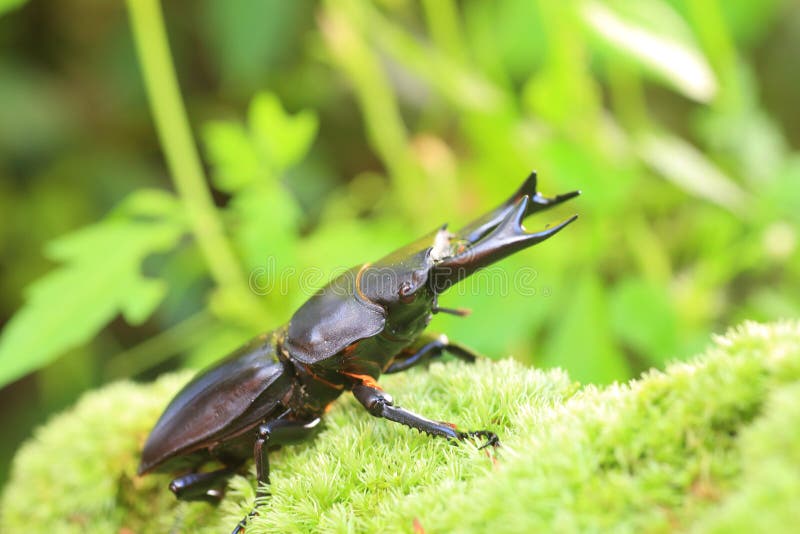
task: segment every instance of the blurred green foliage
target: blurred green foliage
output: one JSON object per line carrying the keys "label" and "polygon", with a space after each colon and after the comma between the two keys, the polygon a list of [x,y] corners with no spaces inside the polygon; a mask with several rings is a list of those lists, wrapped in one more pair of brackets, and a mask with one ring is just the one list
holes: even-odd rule
{"label": "blurred green foliage", "polygon": [[[545,194],[580,188],[585,194],[570,205],[582,218],[556,239],[503,262],[508,281],[524,265],[536,268],[533,296],[482,285],[444,296],[443,305],[473,308],[471,318],[437,317],[432,326],[496,359],[511,354],[529,364],[565,367],[578,381],[619,381],[696,351],[711,332],[744,319],[769,320],[800,315],[800,156],[799,72],[792,68],[800,42],[800,6],[790,1],[701,0],[525,1],[396,0],[171,2],[164,6],[174,63],[204,167],[193,174],[202,189],[187,190],[163,159],[174,136],[158,141],[124,5],[96,0],[63,0],[0,3],[0,82],[0,209],[5,221],[0,227],[0,320],[6,321],[0,341],[0,401],[22,407],[1,417],[9,433],[0,452],[8,453],[34,423],[84,390],[118,377],[150,378],[170,367],[206,365],[256,333],[280,325],[309,294],[300,288],[324,283],[329,272],[377,258],[445,221],[461,224],[503,199],[535,167]],[[558,213],[528,222],[532,229],[558,218]]]}

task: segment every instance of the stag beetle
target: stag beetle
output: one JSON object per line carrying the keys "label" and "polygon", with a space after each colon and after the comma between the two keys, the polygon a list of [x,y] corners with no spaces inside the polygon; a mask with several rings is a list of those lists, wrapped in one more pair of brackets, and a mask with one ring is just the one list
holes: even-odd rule
{"label": "stag beetle", "polygon": [[[328,405],[345,391],[350,391],[371,415],[393,421],[432,435],[457,441],[476,436],[487,441],[483,447],[499,444],[496,434],[488,430],[462,431],[450,423],[431,420],[398,407],[376,382],[380,375],[403,371],[446,352],[471,363],[476,357],[472,352],[442,336],[422,334],[435,312],[465,315],[466,311],[438,307],[437,295],[478,270],[552,236],[576,219],[577,215],[536,233],[527,233],[522,226],[523,218],[579,195],[579,190],[549,198],[537,192],[536,173],[532,173],[515,193],[501,205],[452,234],[445,226],[376,262],[357,266],[334,279],[303,304],[285,325],[256,338],[191,380],[172,400],[156,424],[144,446],[138,473],[183,472],[169,486],[180,500],[220,501],[228,478],[235,474],[250,456],[254,457],[260,493],[269,482],[268,450],[311,436],[315,432]],[[199,471],[203,464],[214,461],[223,466],[215,470]],[[248,515],[234,528],[234,534],[243,532]]]}

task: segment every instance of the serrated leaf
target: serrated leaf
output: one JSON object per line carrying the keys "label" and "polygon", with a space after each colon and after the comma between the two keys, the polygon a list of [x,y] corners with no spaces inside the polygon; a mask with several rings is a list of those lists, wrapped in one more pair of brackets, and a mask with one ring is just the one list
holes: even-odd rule
{"label": "serrated leaf", "polygon": [[292,251],[292,245],[296,241],[300,210],[290,193],[282,187],[269,187],[265,185],[250,188],[234,198],[231,205],[232,212],[236,215],[237,223],[233,231],[235,240],[248,268],[262,265],[268,256],[280,256],[284,262]]}
{"label": "serrated leaf", "polygon": [[84,228],[50,242],[45,247],[45,253],[50,259],[68,262],[75,264],[100,263],[122,256],[134,256],[141,253],[144,249],[162,250],[174,242],[180,228],[172,223],[139,221],[121,218],[107,220]]}
{"label": "serrated leaf", "polygon": [[214,168],[212,179],[216,188],[229,193],[234,193],[254,183],[263,172],[262,165],[254,145],[248,133],[242,125],[237,123],[217,121],[207,124],[202,131],[208,155]]}
{"label": "serrated leaf", "polygon": [[717,82],[712,70],[700,49],[693,41],[688,26],[668,4],[655,0],[644,2],[629,0],[606,5],[596,1],[585,2],[580,9],[588,30],[613,51],[637,63],[688,97],[701,102],[711,102],[717,91]]}
{"label": "serrated leaf", "polygon": [[125,310],[133,321],[139,322],[148,316],[163,295],[140,271],[142,261],[150,254],[174,247],[184,228],[170,221],[161,222],[128,220],[123,218],[112,218],[89,227],[51,243],[47,250],[51,257],[64,261],[64,265],[38,280],[27,290],[27,302],[12,318],[5,327],[0,338],[0,387],[49,363],[64,352],[89,340],[120,311]]}
{"label": "serrated leaf", "polygon": [[249,112],[249,124],[255,146],[264,157],[268,165],[277,172],[283,171],[300,161],[309,149],[317,132],[318,124],[316,115],[308,110],[302,111],[293,116],[288,115],[275,95],[268,93],[261,93],[253,99]]}
{"label": "serrated leaf", "polygon": [[134,325],[138,325],[144,322],[153,312],[163,299],[167,291],[167,285],[163,280],[142,278],[137,282],[135,287],[130,288],[128,300],[122,304],[121,312],[128,323]]}
{"label": "serrated leaf", "polygon": [[227,211],[234,240],[247,268],[251,271],[264,266],[269,257],[280,258],[280,262],[288,262],[293,254],[292,245],[295,241],[301,210],[293,195],[280,182],[279,177],[289,167],[300,161],[307,151],[316,134],[317,120],[313,113],[305,111],[293,116],[286,114],[279,100],[273,94],[261,93],[254,98],[250,106],[247,131],[241,124],[230,122],[212,123],[205,128],[204,136],[214,167],[214,183],[221,189],[234,194]]}
{"label": "serrated leaf", "polygon": [[140,217],[182,220],[183,216],[183,208],[179,199],[172,193],[164,190],[152,188],[142,188],[128,195],[113,211],[113,215],[127,217]]}
{"label": "serrated leaf", "polygon": [[203,129],[203,136],[208,154],[214,167],[212,178],[215,186],[224,191],[235,194],[257,184],[275,182],[284,171],[301,161],[308,151],[317,131],[318,121],[313,112],[305,110],[292,117],[286,113],[276,96],[262,92],[254,98],[250,106],[247,129],[240,123],[219,121],[210,123]]}

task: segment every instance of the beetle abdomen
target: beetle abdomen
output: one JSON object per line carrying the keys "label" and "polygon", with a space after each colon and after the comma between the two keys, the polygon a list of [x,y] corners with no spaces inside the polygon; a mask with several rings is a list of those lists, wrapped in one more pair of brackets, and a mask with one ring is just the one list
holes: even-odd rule
{"label": "beetle abdomen", "polygon": [[145,445],[139,469],[140,474],[149,472],[172,457],[211,444],[214,440],[239,433],[271,412],[291,386],[291,381],[282,362],[276,357],[273,335],[260,336],[194,378],[171,401],[152,431]]}

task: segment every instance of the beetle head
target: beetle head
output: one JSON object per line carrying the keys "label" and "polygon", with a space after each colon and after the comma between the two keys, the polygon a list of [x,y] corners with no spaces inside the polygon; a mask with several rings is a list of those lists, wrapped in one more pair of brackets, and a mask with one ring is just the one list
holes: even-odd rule
{"label": "beetle head", "polygon": [[[578,218],[576,214],[554,226],[535,233],[528,233],[522,224],[525,217],[537,209],[537,204],[527,195],[523,195],[504,211],[502,219],[482,235],[463,237],[467,229],[471,230],[474,224],[457,233],[450,241],[449,253],[438,259],[431,271],[429,284],[435,294],[440,293],[479,270],[523,249],[541,242],[551,237]],[[570,199],[578,193],[568,193]]]}
{"label": "beetle head", "polygon": [[428,283],[431,270],[435,264],[433,252],[436,241],[449,232],[442,228],[424,237],[363,268],[359,276],[358,285],[360,294],[367,299],[382,306],[395,314],[430,307],[434,296]]}
{"label": "beetle head", "polygon": [[359,291],[362,296],[392,311],[394,315],[418,313],[422,309],[435,309],[437,295],[477,271],[514,253],[551,237],[576,219],[577,214],[556,225],[535,233],[527,233],[521,223],[527,216],[561,203],[578,195],[579,190],[552,197],[545,197],[536,191],[536,174],[532,173],[517,191],[501,205],[455,232],[448,231],[446,225],[426,236],[365,267],[359,275]]}

